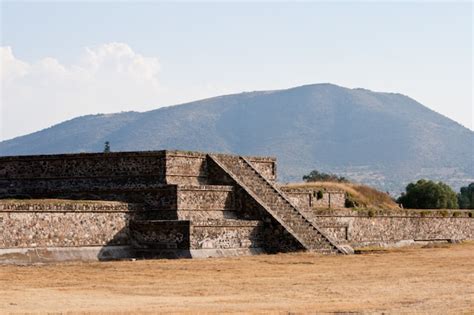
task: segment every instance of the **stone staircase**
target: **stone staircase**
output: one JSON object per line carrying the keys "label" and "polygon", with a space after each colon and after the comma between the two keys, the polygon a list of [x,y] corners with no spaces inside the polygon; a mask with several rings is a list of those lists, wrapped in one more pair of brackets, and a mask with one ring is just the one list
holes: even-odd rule
{"label": "stone staircase", "polygon": [[353,250],[350,246],[344,245],[339,245],[316,226],[308,220],[296,206],[292,204],[278,188],[258,172],[246,158],[239,156],[234,156],[214,154],[209,154],[208,158],[212,161],[227,174],[258,203],[276,220],[305,248],[310,251],[325,253],[342,254],[352,254]]}

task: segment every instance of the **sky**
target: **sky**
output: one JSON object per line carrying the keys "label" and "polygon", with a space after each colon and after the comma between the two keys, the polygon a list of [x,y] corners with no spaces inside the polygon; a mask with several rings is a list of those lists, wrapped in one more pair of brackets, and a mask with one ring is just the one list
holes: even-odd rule
{"label": "sky", "polygon": [[376,91],[401,93],[473,130],[473,6],[472,2],[300,2],[296,3],[274,2],[205,3],[193,2],[115,2],[111,1],[65,2],[16,2],[0,1],[1,71],[0,141],[31,133],[81,115],[127,111],[143,111],[209,97],[246,91],[281,89],[316,83],[332,83],[351,88],[364,88]]}

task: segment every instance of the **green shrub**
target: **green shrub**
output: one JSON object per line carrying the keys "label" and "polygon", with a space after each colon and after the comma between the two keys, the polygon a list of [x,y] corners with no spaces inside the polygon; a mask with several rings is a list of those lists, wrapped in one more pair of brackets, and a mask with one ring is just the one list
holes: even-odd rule
{"label": "green shrub", "polygon": [[474,209],[474,183],[472,183],[467,186],[460,189],[460,193],[458,195],[458,199],[459,207],[462,209]]}
{"label": "green shrub", "polygon": [[320,172],[316,170],[312,170],[309,174],[303,176],[302,179],[307,182],[315,182],[319,181],[326,182],[348,182],[348,180],[344,177],[333,174],[326,173]]}
{"label": "green shrub", "polygon": [[319,200],[323,198],[323,191],[321,190],[319,190],[316,195],[318,201]]}
{"label": "green shrub", "polygon": [[357,204],[349,194],[346,196],[345,203],[345,207],[348,208],[354,208],[358,206]]}
{"label": "green shrub", "polygon": [[421,179],[414,183],[407,184],[406,191],[396,200],[406,208],[423,209],[454,209],[458,208],[458,199],[456,193],[447,185],[441,182],[436,183],[430,180]]}

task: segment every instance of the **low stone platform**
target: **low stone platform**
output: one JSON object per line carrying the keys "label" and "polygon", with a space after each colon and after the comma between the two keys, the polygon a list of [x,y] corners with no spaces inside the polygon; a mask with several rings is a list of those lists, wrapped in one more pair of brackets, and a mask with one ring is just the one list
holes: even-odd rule
{"label": "low stone platform", "polygon": [[318,193],[314,191],[287,189],[276,184],[276,159],[268,157],[245,157],[233,155],[178,151],[153,151],[6,157],[0,157],[0,262],[32,262],[68,260],[98,260],[148,258],[178,258],[209,257],[308,250],[326,254],[349,254],[353,252],[352,247],[374,244],[395,244],[424,241],[473,239],[472,212],[452,211],[404,211],[392,212],[371,210],[366,212],[358,212],[342,208],[345,195],[335,191]]}
{"label": "low stone platform", "polygon": [[[213,218],[202,220],[202,215],[194,216],[192,220],[167,220],[145,219],[153,216],[160,217],[161,210],[149,210],[144,205],[121,202],[49,199],[37,199],[19,200],[5,199],[0,201],[0,263],[15,262],[19,263],[76,260],[96,260],[127,259],[144,257],[171,258],[215,257],[274,252],[281,250],[282,244],[273,242],[275,234],[286,234],[282,227],[275,227],[258,220],[217,219]],[[199,208],[185,211],[202,213]],[[224,210],[207,209],[205,213]]]}

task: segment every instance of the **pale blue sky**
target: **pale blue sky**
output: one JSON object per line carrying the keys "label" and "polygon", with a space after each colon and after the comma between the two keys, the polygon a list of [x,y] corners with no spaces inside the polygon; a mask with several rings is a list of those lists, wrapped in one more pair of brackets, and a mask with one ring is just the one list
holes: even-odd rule
{"label": "pale blue sky", "polygon": [[[147,3],[135,4],[123,2],[47,3],[25,3],[1,2],[1,46],[11,50],[4,50],[2,83],[2,124],[0,139],[7,139],[43,128],[78,115],[90,113],[130,110],[142,111],[205,97],[254,90],[287,88],[304,84],[328,82],[352,88],[361,87],[378,91],[400,92],[411,97],[473,130],[472,77],[473,6],[471,2],[448,3],[256,3]],[[147,79],[136,78],[142,72],[148,73]],[[123,69],[138,64],[136,68],[125,73]]]}

